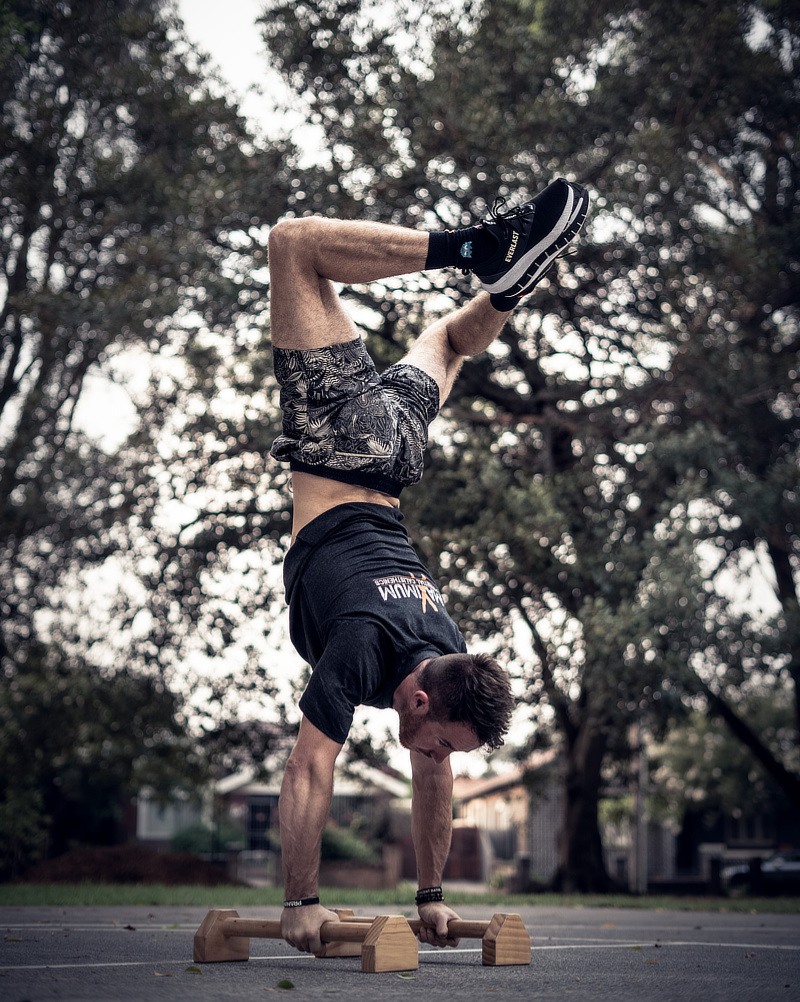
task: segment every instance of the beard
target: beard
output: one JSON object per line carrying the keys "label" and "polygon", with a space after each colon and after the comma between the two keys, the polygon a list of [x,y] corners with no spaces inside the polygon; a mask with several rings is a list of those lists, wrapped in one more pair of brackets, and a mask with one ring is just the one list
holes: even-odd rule
{"label": "beard", "polygon": [[409,714],[401,714],[399,724],[399,742],[403,748],[410,749],[419,731],[423,721]]}

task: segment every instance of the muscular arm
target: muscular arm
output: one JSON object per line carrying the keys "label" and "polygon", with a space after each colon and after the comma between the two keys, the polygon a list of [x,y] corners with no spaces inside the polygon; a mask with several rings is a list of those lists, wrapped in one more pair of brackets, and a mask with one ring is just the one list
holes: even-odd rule
{"label": "muscular arm", "polygon": [[[452,832],[452,800],[453,780],[449,758],[438,764],[432,759],[418,753],[411,752],[412,776],[412,831],[417,863],[418,887],[425,888],[441,885],[443,872],[449,852]],[[453,940],[448,940],[447,922],[458,915],[442,903],[431,903],[418,906],[419,917],[436,929],[420,931],[420,939],[440,946],[453,944]]]}
{"label": "muscular arm", "polygon": [[[333,775],[335,760],[342,746],[328,738],[303,717],[297,741],[287,764],[281,788],[279,810],[285,897],[290,900],[316,896],[318,891],[320,852],[322,833],[329,816],[333,789]],[[282,935],[293,947],[317,954],[321,948],[319,929],[324,922],[336,919],[336,914],[318,905],[284,909],[281,918]]]}
{"label": "muscular arm", "polygon": [[412,831],[417,863],[418,885],[422,888],[440,885],[449,851],[452,829],[452,797],[453,781],[449,758],[438,764],[426,756],[412,751],[411,755],[412,777]]}

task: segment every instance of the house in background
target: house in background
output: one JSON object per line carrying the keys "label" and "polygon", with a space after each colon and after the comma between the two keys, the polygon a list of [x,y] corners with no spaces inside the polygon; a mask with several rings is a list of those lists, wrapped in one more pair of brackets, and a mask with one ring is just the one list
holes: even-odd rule
{"label": "house in background", "polygon": [[[333,887],[355,886],[377,889],[396,886],[401,876],[401,851],[389,838],[393,805],[409,798],[409,781],[393,770],[378,769],[357,761],[336,769],[330,818],[334,826],[343,829],[355,828],[384,842],[382,858],[374,863],[347,859],[326,859],[324,853],[320,871],[320,884]],[[225,815],[242,829],[244,849],[237,854],[237,877],[247,883],[281,884],[279,849],[277,843],[280,777],[264,782],[256,779],[254,770],[245,770],[220,780],[216,785],[216,794]]]}
{"label": "house in background", "polygon": [[[408,798],[410,790],[409,781],[393,770],[381,770],[359,762],[336,768],[331,818],[338,827],[347,828],[356,821],[369,830],[379,830],[389,819],[392,801]],[[255,780],[255,770],[244,770],[216,782],[216,795],[223,802],[227,816],[241,825],[245,848],[249,850],[268,850],[272,843],[269,832],[278,830],[278,804],[281,776],[265,781]]]}
{"label": "house in background", "polygon": [[[241,842],[247,850],[263,850],[271,848],[270,830],[278,829],[278,805],[281,775],[266,781],[258,780],[254,769],[246,769],[216,781],[205,805],[191,800],[175,799],[168,803],[160,803],[143,791],[136,800],[135,823],[129,826],[136,840],[157,849],[166,849],[175,835],[184,829],[198,823],[210,824],[218,817],[231,821],[241,830]],[[361,763],[351,763],[343,767],[337,767],[331,816],[336,826],[347,827],[357,818],[368,828],[378,827],[383,817],[388,817],[393,800],[409,798],[411,782],[394,770],[380,770]]]}
{"label": "house in background", "polygon": [[[453,785],[454,823],[452,844],[444,875],[445,881],[504,882],[515,889],[548,882],[558,867],[558,841],[564,814],[563,767],[556,747],[533,755],[527,762],[500,775],[480,778],[457,777]],[[797,816],[723,817],[708,818],[703,812],[688,813],[681,830],[675,823],[648,821],[642,806],[647,787],[646,770],[641,776],[643,795],[637,812],[635,791],[622,785],[604,790],[601,805],[601,830],[607,872],[623,890],[675,893],[717,890],[721,866],[771,855],[779,845],[796,845],[800,832]],[[128,825],[129,837],[157,849],[168,849],[174,834],[201,821],[207,825],[234,822],[240,844],[236,865],[239,878],[254,883],[281,883],[277,837],[280,770],[272,781],[257,781],[255,771],[242,771],[219,780],[204,805],[178,800],[162,805],[141,795]],[[337,770],[331,812],[333,826],[363,835],[384,846],[384,859],[357,872],[354,859],[328,868],[322,879],[332,886],[394,886],[399,879],[416,880],[416,862],[411,834],[410,780],[398,773],[355,762]]]}
{"label": "house in background", "polygon": [[556,749],[549,749],[534,755],[527,763],[498,776],[476,779],[461,776],[454,780],[454,802],[458,828],[472,827],[480,832],[482,855],[479,875],[472,879],[491,881],[512,875],[521,860],[533,879],[545,881],[555,872],[558,860],[557,838],[562,822],[563,796]]}
{"label": "house in background", "polygon": [[[547,884],[558,868],[558,838],[563,825],[564,805],[563,777],[558,748],[551,748],[535,754],[525,763],[501,775],[482,779],[457,778],[454,784],[454,801],[459,824],[473,826],[481,832],[481,879],[488,881],[508,880],[511,886],[522,889],[530,883]],[[634,890],[639,866],[644,866],[648,882],[665,881],[674,878],[675,852],[675,832],[668,826],[643,821],[638,833],[631,806],[631,791],[610,789],[603,792],[609,802],[620,801],[620,810],[606,812],[615,820],[601,823],[606,869],[621,887]],[[644,844],[637,849],[637,833]]]}
{"label": "house in background", "polygon": [[169,849],[173,838],[179,832],[206,820],[203,805],[195,800],[176,797],[167,803],[161,802],[150,796],[148,790],[142,790],[133,803],[132,817],[126,818],[126,825],[130,837],[134,835],[136,841],[150,848],[163,851]]}
{"label": "house in background", "polygon": [[[255,770],[249,769],[227,776],[216,782],[203,803],[177,800],[166,804],[159,803],[144,793],[137,798],[134,823],[137,842],[158,850],[168,850],[173,838],[187,828],[201,823],[213,831],[236,831],[235,845],[221,843],[212,854],[215,859],[227,861],[230,875],[235,879],[254,884],[280,884],[280,867],[278,807],[281,773],[266,781],[257,779]],[[349,886],[378,887],[395,886],[401,875],[402,850],[392,844],[391,831],[397,803],[408,803],[410,782],[394,770],[381,770],[357,761],[337,768],[331,810],[331,821],[334,827],[347,830],[352,828],[360,834],[385,842],[382,860],[356,866],[356,861],[348,859],[324,859],[321,879],[328,886]]]}

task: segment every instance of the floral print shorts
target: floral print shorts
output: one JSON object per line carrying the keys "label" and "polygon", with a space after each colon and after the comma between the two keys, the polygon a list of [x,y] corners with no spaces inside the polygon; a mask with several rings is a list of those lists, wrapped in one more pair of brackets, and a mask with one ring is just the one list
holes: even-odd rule
{"label": "floral print shorts", "polygon": [[402,488],[418,482],[422,476],[429,425],[439,410],[439,391],[435,380],[421,369],[406,363],[397,363],[379,375],[361,339],[310,350],[274,349],[274,370],[281,389],[280,398],[283,414],[282,431],[271,447],[271,455],[278,460],[290,462],[293,469],[363,486],[397,497]]}

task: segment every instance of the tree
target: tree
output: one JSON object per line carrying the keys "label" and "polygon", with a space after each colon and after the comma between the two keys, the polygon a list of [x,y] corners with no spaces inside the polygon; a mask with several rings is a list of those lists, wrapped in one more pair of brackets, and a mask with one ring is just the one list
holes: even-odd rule
{"label": "tree", "polygon": [[[660,745],[653,749],[651,779],[654,792],[648,809],[657,816],[668,817],[687,835],[701,828],[706,835],[701,841],[718,840],[727,827],[738,822],[743,833],[749,830],[757,838],[783,843],[791,841],[797,830],[797,813],[780,787],[750,753],[748,746],[737,738],[721,719],[696,711],[685,724],[675,728]],[[768,689],[744,696],[742,711],[767,747],[771,748],[778,759],[791,759],[794,727],[792,708],[785,700],[783,692]],[[691,838],[679,838],[679,865],[690,866],[696,846]]]}
{"label": "tree", "polygon": [[[218,583],[232,562],[232,538],[242,550],[286,531],[285,501],[265,488],[265,459],[276,408],[270,399],[266,355],[254,353],[253,325],[266,307],[260,227],[279,214],[287,193],[290,145],[257,144],[199,56],[186,42],[171,5],[160,0],[110,0],[101,4],[66,4],[49,0],[13,0],[0,14],[0,442],[0,700],[6,709],[44,719],[45,696],[72,721],[58,750],[41,752],[47,762],[20,776],[9,743],[0,767],[27,803],[33,829],[46,818],[72,837],[80,833],[59,823],[52,790],[68,781],[58,767],[87,754],[70,706],[92,707],[97,723],[115,729],[98,707],[151,701],[153,718],[178,749],[183,727],[218,765],[259,753],[288,728],[279,710],[262,725],[236,719],[211,697],[222,690],[221,679],[208,686],[203,725],[190,725],[191,709],[164,687],[183,685],[182,658],[203,644],[215,660],[228,639],[234,604]],[[126,387],[133,355],[151,375],[149,383],[132,392],[132,432],[110,426],[104,413],[87,411],[94,379]],[[242,658],[242,689],[270,694],[268,674],[246,650]],[[224,412],[237,387],[257,399],[252,382],[268,383],[261,407]],[[111,789],[86,767],[76,782],[87,793]],[[131,767],[139,751],[116,757],[112,787],[122,784],[121,763]],[[236,617],[270,599],[251,590]],[[235,567],[241,593],[246,569]],[[254,556],[251,577],[264,575]],[[198,670],[184,684],[199,686]]]}
{"label": "tree", "polygon": [[[680,823],[687,810],[702,810],[713,814],[774,816],[782,812],[787,815],[791,806],[780,788],[752,758],[746,745],[737,739],[721,720],[698,711],[692,714],[685,724],[673,729],[661,745],[654,748],[651,760],[651,778],[654,788],[656,810]],[[778,694],[768,690],[745,699],[745,710],[749,719],[756,725],[763,740],[781,755],[781,745],[792,746],[793,728],[792,709]]]}
{"label": "tree", "polygon": [[[47,565],[60,571],[72,560],[85,565],[120,549],[107,530],[135,510],[142,524],[149,523],[153,497],[145,454],[169,418],[165,399],[142,415],[151,422],[135,442],[139,453],[123,455],[124,477],[75,420],[88,376],[132,344],[154,353],[180,338],[192,345],[188,331],[232,326],[257,298],[258,288],[232,272],[230,233],[259,225],[265,176],[274,180],[280,149],[257,156],[234,109],[209,93],[194,55],[176,34],[178,25],[154,0],[106,4],[100,10],[45,2],[15,3],[10,56],[3,64],[2,185],[3,332],[0,395],[4,448],[0,477],[4,582],[19,570],[13,595],[4,588],[2,618],[24,637],[31,631],[32,593],[47,582]],[[15,639],[13,629],[4,636],[4,656]],[[213,382],[213,372],[204,372],[205,388]]]}
{"label": "tree", "polygon": [[[514,639],[527,626],[532,641],[522,672],[534,717],[553,720],[566,760],[566,812],[557,887],[587,890],[608,888],[596,820],[602,763],[624,742],[628,722],[645,713],[663,726],[697,697],[735,713],[741,683],[762,673],[795,690],[796,667],[798,396],[797,378],[798,194],[796,54],[800,35],[795,4],[572,2],[463,4],[456,19],[450,5],[422,4],[416,24],[383,21],[367,3],[270,3],[264,35],[289,84],[310,103],[310,118],[325,131],[330,180],[324,205],[290,200],[290,210],[353,214],[414,225],[455,226],[485,211],[494,192],[526,191],[558,172],[579,177],[596,191],[594,221],[578,250],[512,319],[493,353],[465,365],[446,412],[423,487],[403,495],[420,549],[436,567],[458,621],[472,637]],[[421,322],[420,300],[434,313],[464,295],[448,278],[434,275],[353,292],[376,355],[388,361]],[[781,595],[782,616],[766,628],[721,599],[699,543],[710,543],[730,567],[744,548],[770,555]]]}
{"label": "tree", "polygon": [[136,674],[124,668],[110,675],[90,666],[71,664],[57,649],[29,646],[20,671],[0,689],[0,789],[5,810],[0,812],[0,873],[5,879],[16,876],[42,854],[57,855],[75,844],[110,844],[118,840],[125,806],[145,786],[162,799],[176,789],[195,792],[207,775],[207,765],[196,742],[186,731],[180,700],[155,677]]}

